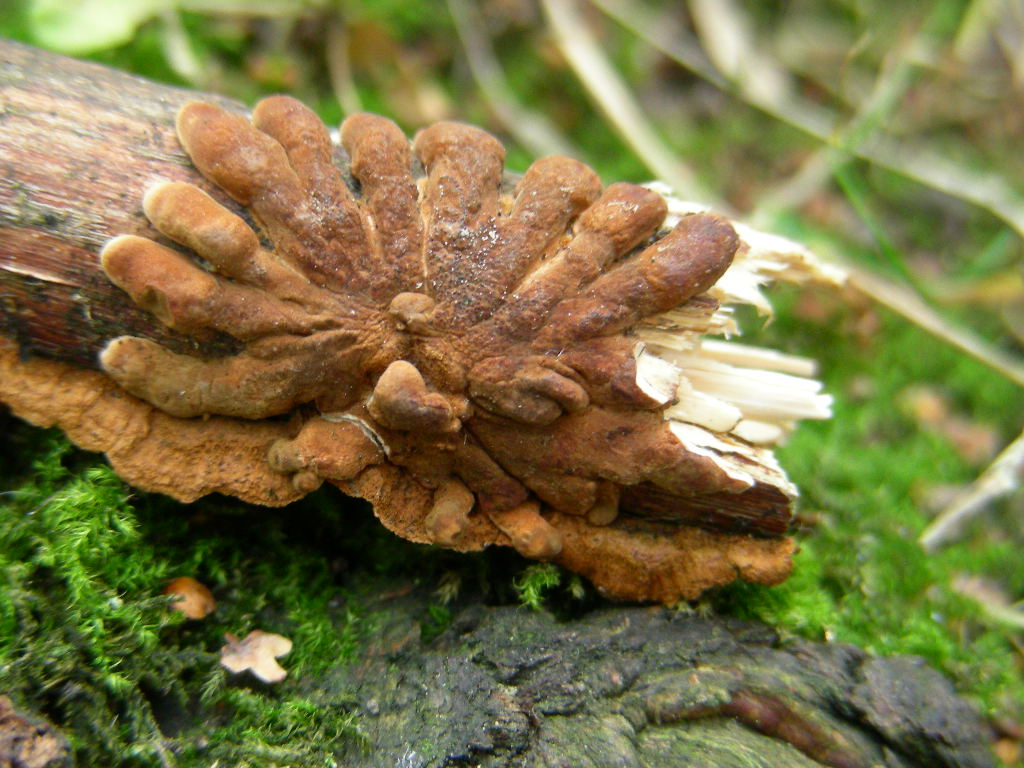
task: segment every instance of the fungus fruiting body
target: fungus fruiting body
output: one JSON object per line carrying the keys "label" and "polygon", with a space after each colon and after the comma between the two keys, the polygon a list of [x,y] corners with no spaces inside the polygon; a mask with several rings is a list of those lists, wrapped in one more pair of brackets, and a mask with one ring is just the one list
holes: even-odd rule
{"label": "fungus fruiting body", "polygon": [[189,619],[203,619],[216,609],[216,602],[214,596],[206,586],[192,577],[183,576],[173,579],[165,588],[164,593],[176,599],[171,604],[172,609],[177,610]]}
{"label": "fungus fruiting body", "polygon": [[[584,574],[606,593],[619,598],[674,601],[736,577],[774,584],[787,576],[792,544],[785,536],[795,492],[765,447],[799,419],[828,411],[813,383],[792,374],[793,359],[754,357],[772,371],[760,380],[768,393],[760,408],[734,359],[740,348],[701,346],[700,335],[731,323],[719,307],[734,259],[753,274],[752,247],[726,219],[708,212],[671,211],[662,193],[622,182],[604,187],[589,167],[562,156],[538,160],[512,185],[503,174],[504,150],[491,135],[467,125],[441,122],[419,132],[411,144],[391,121],[363,113],[344,120],[339,152],[318,117],[291,97],[270,97],[256,107],[251,122],[204,102],[188,104],[178,113],[177,135],[198,170],[245,210],[245,219],[196,186],[180,182],[155,184],[142,201],[146,216],[167,241],[118,235],[103,248],[102,265],[109,278],[168,328],[196,339],[224,333],[236,341],[236,354],[211,359],[182,354],[149,339],[127,336],[112,339],[101,354],[101,367],[121,388],[175,420],[279,424],[267,433],[263,461],[301,496],[325,480],[371,500],[381,521],[406,538],[462,549],[509,543],[527,557],[555,561]],[[772,400],[773,385],[788,396]]]}

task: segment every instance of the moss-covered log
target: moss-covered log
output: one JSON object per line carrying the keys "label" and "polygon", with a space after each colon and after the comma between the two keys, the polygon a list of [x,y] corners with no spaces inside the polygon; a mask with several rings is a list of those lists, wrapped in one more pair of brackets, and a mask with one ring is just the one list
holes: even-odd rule
{"label": "moss-covered log", "polygon": [[[363,578],[359,593],[374,609],[365,618],[377,627],[349,654],[360,662],[342,661],[321,675],[287,682],[289,691],[317,704],[320,718],[347,724],[309,754],[288,753],[303,766],[330,759],[350,768],[450,768],[456,766],[535,768],[781,768],[985,768],[995,765],[990,749],[991,733],[971,704],[958,697],[947,680],[917,657],[874,657],[853,646],[796,640],[782,643],[774,630],[762,624],[648,608],[600,609],[569,621],[521,607],[487,607],[468,597],[447,630],[431,642],[421,640],[423,606],[432,600],[431,593],[380,576]],[[202,764],[203,755],[233,760],[231,746],[208,742],[209,725],[198,713],[165,699],[157,707],[159,728],[175,735],[164,742],[165,753],[187,752],[186,764]],[[251,677],[236,676],[235,685],[257,685]],[[267,687],[267,707],[273,707],[273,690]]]}
{"label": "moss-covered log", "polygon": [[387,630],[362,649],[366,660],[329,678],[328,684],[357,697],[360,725],[368,735],[369,754],[353,748],[342,762],[352,766],[525,766],[606,768],[674,765],[713,768],[797,767],[977,768],[994,765],[988,746],[989,732],[970,705],[957,697],[948,682],[918,658],[876,658],[852,646],[796,640],[784,644],[769,626],[716,617],[705,618],[664,609],[624,608],[597,611],[572,621],[558,621],[550,614],[518,608],[468,607],[433,644],[421,644],[413,616],[422,610],[415,596],[395,601]]}

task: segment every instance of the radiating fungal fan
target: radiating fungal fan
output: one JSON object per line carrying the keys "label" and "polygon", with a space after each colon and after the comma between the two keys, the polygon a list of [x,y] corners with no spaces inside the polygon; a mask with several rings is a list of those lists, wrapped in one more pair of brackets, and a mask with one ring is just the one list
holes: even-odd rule
{"label": "radiating fungal fan", "polygon": [[[509,543],[526,557],[553,560],[587,576],[609,596],[673,602],[738,577],[769,584],[786,578],[793,545],[785,536],[795,492],[765,446],[800,418],[828,411],[813,382],[792,375],[794,360],[729,345],[701,345],[702,332],[728,330],[718,299],[749,291],[766,268],[728,220],[707,212],[670,212],[665,196],[646,187],[617,183],[604,188],[591,168],[563,156],[540,159],[513,183],[503,172],[504,150],[492,136],[468,125],[442,122],[420,131],[411,144],[391,121],[368,114],[351,115],[341,126],[342,153],[314,113],[287,96],[260,102],[250,121],[210,104],[190,103],[177,116],[178,137],[198,171],[244,208],[244,219],[196,185],[172,181],[151,187],[144,200],[145,215],[167,241],[122,234],[105,245],[101,263],[109,278],[168,328],[196,339],[231,337],[235,353],[219,357],[188,355],[150,339],[127,335],[112,339],[100,355],[102,369],[123,389],[183,424],[211,433],[222,424],[243,435],[247,423],[272,425],[251,440],[272,470],[288,477],[297,496],[327,480],[372,501],[381,522],[404,537],[464,550]],[[756,278],[741,290],[715,285],[742,282],[739,272]],[[749,372],[750,356],[775,372]]]}

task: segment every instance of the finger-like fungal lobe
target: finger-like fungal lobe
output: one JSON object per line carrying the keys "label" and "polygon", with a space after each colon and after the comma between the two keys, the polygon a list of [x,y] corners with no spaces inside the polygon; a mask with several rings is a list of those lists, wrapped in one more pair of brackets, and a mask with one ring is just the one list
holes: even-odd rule
{"label": "finger-like fungal lobe", "polygon": [[704,344],[702,335],[732,331],[726,304],[757,295],[756,250],[729,221],[712,213],[687,211],[651,188],[619,183],[604,187],[590,167],[564,157],[543,158],[515,180],[504,173],[504,149],[496,139],[475,127],[446,121],[420,131],[411,143],[389,119],[357,114],[342,123],[338,148],[317,116],[291,97],[262,100],[249,120],[205,103],[189,103],[177,116],[178,137],[198,171],[225,193],[219,200],[187,182],[156,184],[142,201],[147,218],[163,237],[117,236],[102,249],[102,267],[111,280],[169,329],[197,339],[226,335],[235,340],[235,354],[211,358],[184,354],[142,337],[114,337],[101,353],[101,368],[125,391],[181,422],[275,423],[282,426],[266,439],[263,462],[304,494],[325,480],[371,500],[382,523],[409,539],[462,549],[509,544],[527,557],[562,562],[616,598],[673,602],[738,577],[771,584],[786,578],[794,545],[785,537],[795,493],[767,447],[799,418],[823,415],[828,406],[794,360],[720,342]]}

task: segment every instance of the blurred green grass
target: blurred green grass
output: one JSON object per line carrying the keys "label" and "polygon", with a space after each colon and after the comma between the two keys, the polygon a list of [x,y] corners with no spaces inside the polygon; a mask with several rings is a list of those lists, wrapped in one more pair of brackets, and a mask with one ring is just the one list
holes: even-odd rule
{"label": "blurred green grass", "polygon": [[[1024,19],[995,2],[800,1],[784,4],[736,3],[648,3],[648,11],[713,66],[727,60],[700,23],[709,18],[746,29],[757,53],[788,78],[793,94],[833,116],[835,142],[825,143],[755,107],[741,69],[716,86],[668,57],[589,3],[579,4],[582,19],[650,122],[651,130],[723,204],[760,225],[920,291],[948,323],[965,326],[996,350],[1021,357],[1022,243],[1012,219],[854,153],[880,138],[939,153],[969,178],[997,177],[1010,193],[1024,194],[1024,157],[1018,149],[1024,126],[1024,60],[1006,27],[1024,35]],[[786,632],[858,644],[878,653],[920,653],[995,717],[1024,721],[1023,631],[986,608],[986,600],[1013,605],[1024,599],[1020,492],[996,503],[954,542],[929,556],[916,543],[944,489],[969,483],[1024,424],[1024,400],[1019,387],[960,350],[854,293],[780,290],[773,324],[748,323],[753,341],[817,359],[836,404],[832,421],[802,425],[780,453],[783,464],[802,490],[804,527],[794,577],[776,589],[733,586],[709,598],[715,609],[766,620]],[[320,760],[314,744],[327,728],[359,736],[347,714],[296,729],[295,716],[313,705],[297,690],[287,692],[272,716],[223,685],[223,675],[187,680],[180,659],[219,647],[212,630],[167,626],[152,598],[168,574],[201,573],[227,599],[225,622],[271,621],[297,641],[293,668],[308,675],[343,653],[332,634],[340,621],[349,633],[372,631],[373,621],[338,586],[338,560],[402,572],[417,557],[416,579],[469,570],[485,582],[486,560],[459,561],[393,540],[373,528],[364,508],[347,511],[362,523],[343,522],[337,496],[318,495],[288,516],[216,501],[190,510],[143,495],[129,503],[98,461],[69,452],[60,439],[9,421],[4,449],[17,456],[5,480],[8,514],[43,510],[2,533],[13,542],[2,562],[8,586],[32,575],[53,590],[30,610],[9,597],[0,607],[7,645],[0,641],[0,662],[23,670],[15,692],[55,715],[79,710],[43,691],[45,675],[94,693],[92,716],[111,708],[145,714],[134,689],[154,685],[144,668],[158,658],[178,697],[202,687],[204,699],[239,713],[234,724],[220,723],[227,756],[251,741],[283,759]],[[541,7],[531,0],[483,0],[479,17],[454,18],[459,2],[264,2],[276,16],[226,12],[227,0],[194,1],[187,10],[144,13],[122,43],[108,29],[77,35],[76,53],[153,79],[222,92],[250,103],[266,93],[286,91],[314,106],[329,123],[341,119],[344,103],[388,114],[410,132],[437,118],[467,119],[492,131],[509,145],[509,167],[523,171],[534,154],[477,75],[460,21],[483,35],[494,54],[510,114],[539,119],[606,180],[644,181],[655,175],[601,112],[561,50]],[[74,554],[63,574],[44,559],[45,547],[66,548],[67,524],[52,506],[85,482],[126,522],[103,533],[113,564]],[[60,4],[16,0],[0,19],[0,35],[39,44],[67,34],[68,16],[46,14]],[[51,616],[71,588],[80,589],[71,640],[27,648],[25,615]],[[103,737],[76,730],[83,754],[123,760],[148,724],[139,720]],[[143,617],[137,638],[76,630],[108,621],[114,597]],[[946,422],[928,422],[914,405],[922,391],[949,411]],[[992,446],[971,451],[948,425],[953,420]],[[50,659],[69,653],[92,669],[47,668]],[[93,0],[75,6],[95,14],[117,13],[117,3]],[[137,659],[110,659],[128,642],[143,643]],[[217,520],[197,537],[185,517]],[[339,540],[327,556],[317,527]],[[550,599],[568,599],[544,573]],[[118,572],[118,557],[133,557],[137,569]],[[425,608],[426,623],[445,613],[439,605]],[[857,123],[856,147],[843,132]],[[88,504],[77,523],[88,531]],[[29,660],[48,670],[40,679]],[[160,748],[135,746],[151,757]]]}

